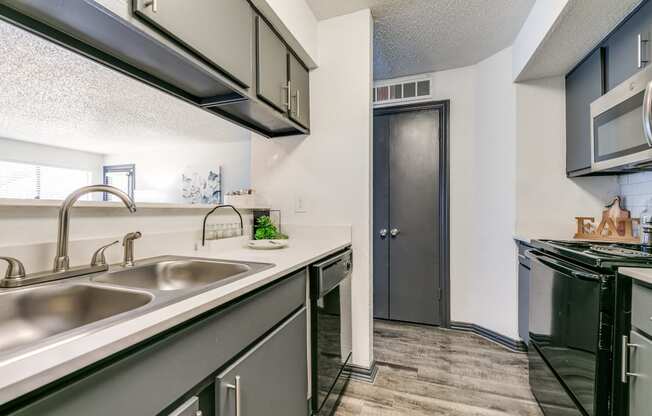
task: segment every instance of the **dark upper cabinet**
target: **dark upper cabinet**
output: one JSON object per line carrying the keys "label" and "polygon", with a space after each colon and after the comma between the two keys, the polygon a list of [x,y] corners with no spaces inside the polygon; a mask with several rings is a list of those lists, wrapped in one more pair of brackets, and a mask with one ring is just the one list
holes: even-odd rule
{"label": "dark upper cabinet", "polygon": [[290,97],[288,87],[288,51],[286,46],[281,39],[270,27],[259,15],[256,19],[256,47],[257,65],[256,76],[257,96],[274,107],[279,111],[284,112],[288,111],[289,101]]}
{"label": "dark upper cabinet", "polygon": [[303,65],[294,55],[290,54],[289,59],[290,101],[289,117],[306,128],[310,128],[310,113],[309,90],[309,71]]}
{"label": "dark upper cabinet", "polygon": [[604,58],[605,52],[602,47],[595,51],[566,77],[566,164],[567,174],[573,176],[586,170],[591,167],[591,133],[590,104],[604,93]]}
{"label": "dark upper cabinet", "polygon": [[85,1],[0,0],[0,18],[51,40],[122,73],[266,137],[278,137],[308,133],[308,104],[307,89],[305,100],[303,87],[296,96],[301,108],[296,116],[290,116],[288,108],[291,97],[288,85],[288,54],[293,53],[284,41],[257,15],[258,11],[246,0],[200,0],[188,1],[166,0],[128,0],[105,2]]}
{"label": "dark upper cabinet", "polygon": [[[650,61],[652,53],[650,37],[652,33],[652,2],[647,2],[645,5],[628,19],[618,28],[613,32],[605,42],[607,50],[607,88],[609,90],[625,81],[645,66],[651,64],[642,61]],[[639,35],[640,35],[643,42],[639,42]]]}
{"label": "dark upper cabinet", "polygon": [[237,83],[246,88],[250,86],[252,81],[252,35],[251,24],[253,11],[247,0],[194,0],[190,2],[174,0],[158,0],[152,1],[134,0],[134,12],[200,56],[209,64],[215,67]]}

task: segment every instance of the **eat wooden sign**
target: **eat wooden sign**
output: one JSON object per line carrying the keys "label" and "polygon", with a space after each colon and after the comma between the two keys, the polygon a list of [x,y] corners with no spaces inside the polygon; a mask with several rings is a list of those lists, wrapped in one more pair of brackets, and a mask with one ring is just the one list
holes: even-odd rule
{"label": "eat wooden sign", "polygon": [[577,231],[574,237],[575,239],[633,243],[639,242],[635,236],[633,231],[635,224],[640,224],[640,219],[631,217],[630,211],[622,208],[620,196],[616,198],[604,208],[608,208],[603,212],[601,221],[596,228],[595,221],[595,217],[575,217],[577,224]]}

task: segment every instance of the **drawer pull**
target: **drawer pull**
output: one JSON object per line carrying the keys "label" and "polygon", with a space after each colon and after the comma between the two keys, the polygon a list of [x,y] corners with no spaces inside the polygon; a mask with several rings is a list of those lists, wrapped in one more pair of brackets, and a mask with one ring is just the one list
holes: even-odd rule
{"label": "drawer pull", "polygon": [[158,9],[158,5],[157,0],[146,0],[144,4],[144,7],[147,8],[151,6],[152,10],[152,12],[157,13]]}
{"label": "drawer pull", "polygon": [[235,379],[235,385],[231,384],[227,384],[226,387],[227,389],[231,389],[235,391],[235,416],[241,416],[241,393],[240,380],[240,376],[236,376]]}
{"label": "drawer pull", "polygon": [[621,382],[626,385],[629,377],[640,377],[640,374],[628,372],[628,353],[629,349],[635,349],[640,347],[640,345],[636,344],[629,343],[629,339],[627,335],[623,335],[621,341],[622,341],[621,348]]}

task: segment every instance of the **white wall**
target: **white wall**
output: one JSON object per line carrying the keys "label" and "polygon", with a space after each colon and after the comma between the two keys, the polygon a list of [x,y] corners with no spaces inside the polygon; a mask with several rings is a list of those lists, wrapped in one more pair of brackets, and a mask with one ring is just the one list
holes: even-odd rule
{"label": "white wall", "polygon": [[471,193],[473,197],[473,212],[468,219],[472,224],[472,230],[466,245],[473,248],[469,251],[472,267],[469,281],[471,302],[468,306],[474,317],[473,322],[516,339],[518,334],[517,310],[517,261],[516,248],[513,241],[516,213],[515,199],[516,185],[516,130],[515,126],[516,98],[515,88],[511,78],[512,50],[508,48],[475,65],[475,78],[474,101],[475,105],[474,130],[474,141],[472,149],[472,166],[467,166],[472,172]]}
{"label": "white wall", "polygon": [[451,248],[451,317],[453,321],[472,322],[517,339],[517,267],[516,246],[513,240],[515,234],[533,238],[570,238],[574,230],[573,216],[599,211],[607,200],[619,190],[614,178],[596,178],[568,179],[565,174],[565,100],[563,79],[559,78],[534,81],[521,84],[512,84],[513,50],[508,48],[473,66],[427,74],[432,80],[433,100],[450,100],[450,114]]}
{"label": "white wall", "polygon": [[516,233],[524,237],[565,239],[572,238],[575,231],[575,217],[585,215],[599,215],[610,198],[618,194],[618,185],[615,177],[593,177],[572,179],[566,178],[565,113],[565,85],[563,77],[555,77],[517,84],[517,115],[516,119],[517,139],[517,218]]}
{"label": "white wall", "polygon": [[[252,182],[262,199],[283,212],[283,222],[291,224],[352,225],[352,239],[355,252],[355,265],[352,280],[353,364],[368,367],[372,359],[372,291],[370,250],[371,196],[371,147],[372,21],[369,9],[351,14],[319,22],[318,26],[320,58],[320,67],[311,73],[311,135],[307,137],[269,140],[254,136],[252,140]],[[306,212],[297,212],[294,204],[300,198]]]}
{"label": "white wall", "polygon": [[38,164],[48,166],[85,170],[92,172],[94,181],[101,181],[102,170],[104,155],[99,153],[94,153],[81,151],[10,139],[0,137],[0,160]]}
{"label": "white wall", "polygon": [[291,36],[289,37],[282,33],[286,39],[295,50],[296,53],[300,53],[298,49],[292,45],[292,37],[296,38],[297,46],[305,51],[308,60],[312,60],[312,62],[303,62],[310,68],[318,64],[319,54],[319,50],[317,19],[310,6],[305,0],[253,0],[253,4],[275,25],[277,18],[283,27],[276,27],[277,30],[287,30]]}
{"label": "white wall", "polygon": [[181,178],[184,171],[188,168],[196,168],[207,171],[222,166],[222,172],[223,176],[222,189],[225,193],[231,191],[250,187],[251,149],[251,143],[249,139],[243,141],[208,144],[179,144],[165,147],[161,146],[150,152],[144,152],[107,155],[105,161],[106,165],[136,163],[136,181],[135,200],[142,202],[161,202],[180,203],[184,202],[181,196]]}

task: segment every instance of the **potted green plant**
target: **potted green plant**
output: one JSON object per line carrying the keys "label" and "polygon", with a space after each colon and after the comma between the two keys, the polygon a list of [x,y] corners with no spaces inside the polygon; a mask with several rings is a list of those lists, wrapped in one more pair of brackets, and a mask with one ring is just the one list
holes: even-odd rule
{"label": "potted green plant", "polygon": [[288,236],[279,232],[277,228],[272,222],[269,216],[262,216],[257,219],[256,225],[255,240],[271,240],[288,239]]}

